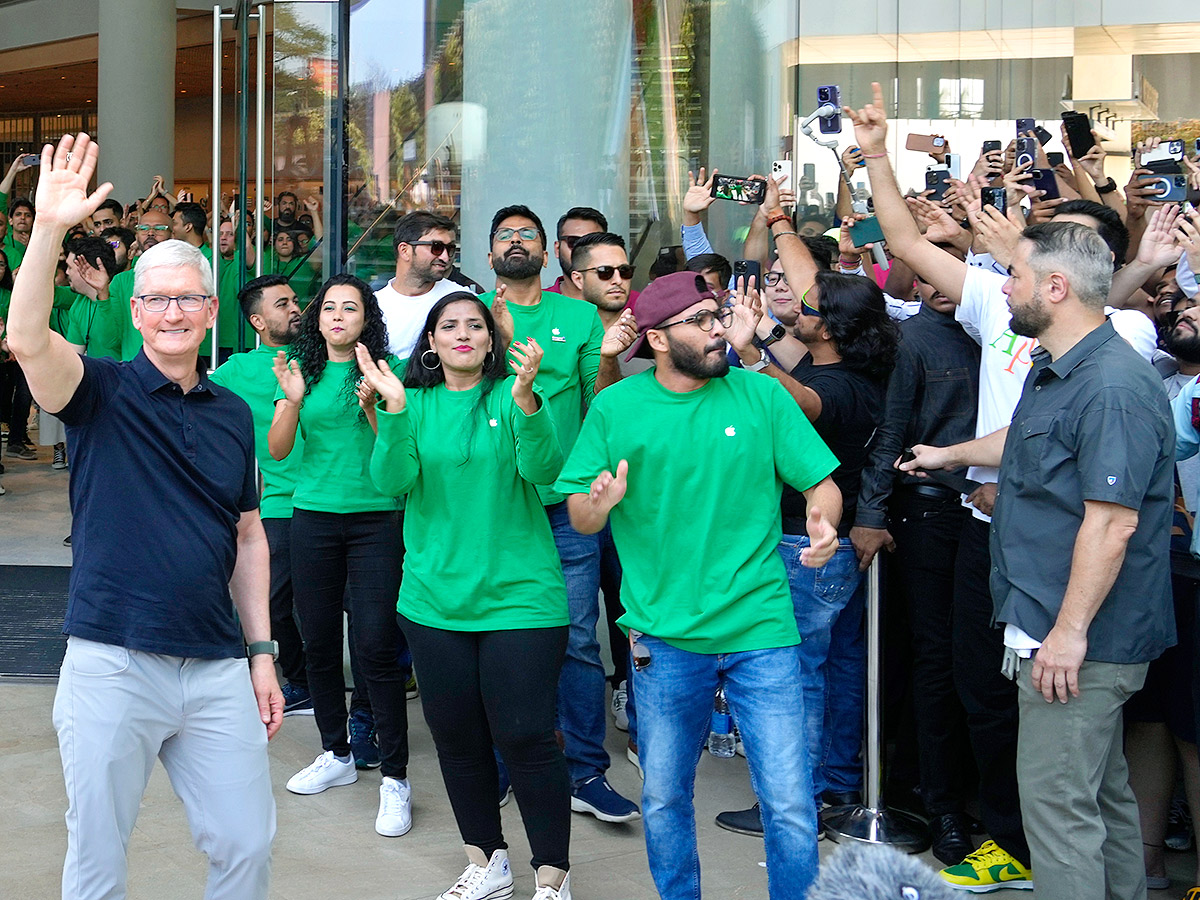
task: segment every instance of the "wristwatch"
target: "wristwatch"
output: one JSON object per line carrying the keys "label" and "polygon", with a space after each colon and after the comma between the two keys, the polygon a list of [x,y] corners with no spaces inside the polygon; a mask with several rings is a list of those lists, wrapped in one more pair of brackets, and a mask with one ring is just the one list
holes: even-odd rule
{"label": "wristwatch", "polygon": [[776,323],[768,335],[764,338],[756,338],[756,342],[760,349],[772,345],[785,337],[787,333],[786,328],[780,323]]}
{"label": "wristwatch", "polygon": [[761,372],[770,364],[770,360],[765,350],[760,347],[760,359],[756,362],[749,364],[743,364],[743,368],[748,371],[757,372]]}
{"label": "wristwatch", "polygon": [[270,654],[275,662],[278,660],[279,652],[279,646],[277,641],[273,640],[257,641],[249,643],[246,648],[248,658],[256,655],[265,654]]}
{"label": "wristwatch", "polygon": [[1096,186],[1096,190],[1097,194],[1102,195],[1116,191],[1118,187],[1117,183],[1109,176],[1105,185],[1101,186]]}

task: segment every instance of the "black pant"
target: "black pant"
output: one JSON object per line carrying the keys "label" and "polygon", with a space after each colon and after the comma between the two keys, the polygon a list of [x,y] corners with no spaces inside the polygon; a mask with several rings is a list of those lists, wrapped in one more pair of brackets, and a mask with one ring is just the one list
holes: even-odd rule
{"label": "black pant", "polygon": [[437,751],[447,793],[464,843],[479,847],[488,859],[495,850],[505,847],[498,804],[499,782],[493,742],[507,766],[532,853],[532,865],[569,869],[570,785],[567,764],[554,736],[557,681],[567,645],[568,626],[481,632],[455,632],[419,625],[399,615],[420,679],[422,705]]}
{"label": "black pant", "polygon": [[401,577],[403,547],[399,512],[327,513],[296,509],[293,516],[291,537],[294,599],[305,644],[308,684],[323,748],[344,756],[350,753],[343,667],[343,596],[348,590],[355,626],[351,633],[374,713],[384,776],[404,779],[409,755],[404,675],[398,663],[397,648],[400,638],[395,612]]}
{"label": "black pant", "polygon": [[0,394],[4,398],[0,407],[0,418],[9,423],[9,446],[28,444],[28,421],[32,406],[32,396],[24,372],[14,359],[0,365],[2,372],[0,379]]}
{"label": "black pant", "polygon": [[955,682],[966,713],[969,734],[980,777],[979,797],[983,826],[998,845],[1026,866],[1030,864],[1029,850],[1023,829],[1016,772],[1018,729],[1017,685],[1000,674],[1004,652],[1002,629],[993,625],[994,613],[989,581],[991,570],[988,524],[971,516],[962,531],[955,566],[955,589],[953,622]]}
{"label": "black pant", "polygon": [[603,599],[609,636],[614,672],[610,682],[615,689],[623,681],[628,681],[628,639],[616,622],[625,612],[620,596],[620,591],[623,572],[611,534],[611,528],[607,527],[600,532],[601,548],[600,586]]}
{"label": "black pant", "polygon": [[954,599],[954,562],[962,529],[969,514],[961,505],[958,494],[936,499],[899,485],[891,503],[891,531],[897,546],[889,562],[894,568],[894,584],[905,607],[911,634],[912,660],[911,668],[912,702],[915,715],[921,795],[930,817],[962,811],[964,780],[962,761],[968,752],[966,716],[954,684],[952,627]]}
{"label": "black pant", "polygon": [[306,664],[302,640],[296,620],[292,586],[291,536],[291,518],[264,518],[262,520],[270,551],[270,616],[272,637],[279,643],[279,664],[283,675],[287,682],[301,688],[307,688]]}

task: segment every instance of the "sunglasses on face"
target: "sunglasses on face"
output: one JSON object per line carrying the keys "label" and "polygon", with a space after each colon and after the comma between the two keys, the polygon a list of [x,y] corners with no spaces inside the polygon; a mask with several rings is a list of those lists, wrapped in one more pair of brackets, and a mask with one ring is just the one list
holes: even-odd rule
{"label": "sunglasses on face", "polygon": [[614,276],[618,274],[622,280],[630,280],[634,274],[635,268],[631,265],[627,264],[623,264],[618,266],[604,265],[583,268],[575,270],[581,272],[594,271],[597,277],[602,281],[610,281]]}
{"label": "sunglasses on face", "polygon": [[496,241],[511,241],[515,236],[522,241],[535,241],[540,237],[540,233],[536,228],[530,227],[524,227],[517,229],[507,227],[498,229],[493,236]]}
{"label": "sunglasses on face", "polygon": [[457,244],[454,242],[446,242],[438,240],[431,240],[429,241],[417,241],[407,242],[412,246],[428,246],[433,257],[437,257],[445,253],[452,259],[455,255],[457,251]]}
{"label": "sunglasses on face", "polygon": [[808,316],[821,317],[822,313],[817,307],[812,305],[808,300],[809,295],[813,289],[811,286],[802,296],[800,302],[801,313]]}

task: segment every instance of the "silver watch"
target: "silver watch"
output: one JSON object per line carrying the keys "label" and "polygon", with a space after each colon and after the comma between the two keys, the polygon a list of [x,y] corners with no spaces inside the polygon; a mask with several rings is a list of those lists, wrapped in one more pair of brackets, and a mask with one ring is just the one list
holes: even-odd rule
{"label": "silver watch", "polygon": [[750,364],[742,364],[747,371],[757,372],[761,372],[770,364],[770,360],[765,350],[759,347],[760,353],[760,357],[758,361]]}

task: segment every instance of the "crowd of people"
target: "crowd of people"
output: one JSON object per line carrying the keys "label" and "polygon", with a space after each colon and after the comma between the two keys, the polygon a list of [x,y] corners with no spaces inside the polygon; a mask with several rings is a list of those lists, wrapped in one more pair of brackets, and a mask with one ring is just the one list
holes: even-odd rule
{"label": "crowd of people", "polygon": [[[1157,196],[1159,140],[1141,144],[1124,197],[1105,172],[1102,141],[1076,160],[1064,130],[1064,165],[985,146],[971,172],[939,194],[901,190],[889,158],[884,98],[877,84],[841,160],[869,178],[873,216],[843,187],[837,225],[801,218],[786,183],[771,177],[743,243],[719,254],[703,228],[717,171],[698,170],[684,196],[680,254],[662,254],[639,295],[625,242],[596,208],[571,207],[558,219],[553,242],[533,209],[506,205],[490,222],[490,292],[455,271],[457,223],[433,212],[410,212],[395,223],[395,276],[376,288],[347,273],[321,280],[295,233],[297,197],[276,197],[271,269],[240,286],[254,246],[236,208],[224,219],[157,183],[131,214],[91,184],[99,148],[83,134],[42,150],[35,200],[10,203],[0,274],[10,458],[34,457],[20,428],[37,402],[40,438],[70,472],[74,568],[65,630],[69,638],[54,710],[69,800],[64,896],[101,898],[124,890],[124,850],[153,759],[162,759],[210,860],[209,897],[266,897],[274,813],[265,746],[286,715],[313,715],[322,753],[286,782],[292,793],[311,796],[381,770],[375,831],[395,838],[415,827],[408,770],[408,700],[419,695],[468,862],[444,900],[503,900],[515,890],[499,809],[515,794],[531,848],[537,900],[569,899],[571,811],[618,823],[641,819],[654,886],[667,899],[701,896],[693,792],[715,702],[730,706],[755,796],[716,825],[764,840],[771,898],[804,898],[817,877],[821,810],[862,801],[865,570],[885,559],[889,724],[897,739],[888,795],[928,820],[942,885],[972,892],[1025,887],[1051,898],[1137,898],[1167,885],[1163,849],[1178,764],[1191,808],[1200,809],[1193,652],[1197,568],[1191,525],[1199,494],[1200,214]],[[604,743],[610,710],[644,779],[640,805],[611,787]],[[210,378],[201,359],[214,322],[224,350]],[[879,225],[888,265],[853,231]],[[1200,161],[1185,152],[1177,165],[1196,195]],[[347,705],[342,652],[348,629],[355,689]],[[212,279],[212,236],[231,276]],[[239,353],[237,314],[256,338]],[[603,660],[597,628],[609,630],[612,660]],[[544,287],[552,252],[564,274]]]}

